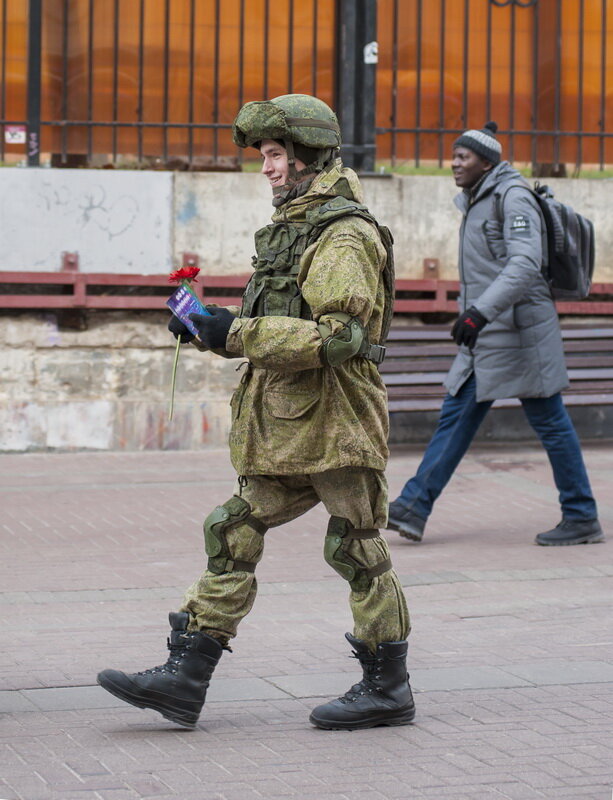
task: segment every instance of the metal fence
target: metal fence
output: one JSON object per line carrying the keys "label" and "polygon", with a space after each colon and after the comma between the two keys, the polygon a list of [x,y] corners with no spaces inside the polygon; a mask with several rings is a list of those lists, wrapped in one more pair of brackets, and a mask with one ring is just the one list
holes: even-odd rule
{"label": "metal fence", "polygon": [[443,162],[450,154],[453,139],[466,127],[482,127],[490,118],[498,122],[505,153],[510,160],[554,167],[561,165],[604,165],[613,161],[612,133],[607,130],[607,102],[610,98],[613,77],[609,54],[613,42],[612,17],[609,0],[396,0],[382,0],[379,7],[378,154],[396,163],[400,160]]}
{"label": "metal fence", "polygon": [[240,156],[231,142],[231,122],[242,102],[289,92],[315,93],[337,108],[343,129],[347,160],[363,170],[373,169],[376,160],[391,164],[444,164],[457,133],[495,119],[508,159],[556,169],[613,164],[613,136],[607,129],[607,106],[613,81],[611,0],[333,0],[95,0],[8,0],[0,0],[0,160],[12,163],[24,159],[33,166],[46,159],[56,166],[121,164],[181,168],[237,168]]}

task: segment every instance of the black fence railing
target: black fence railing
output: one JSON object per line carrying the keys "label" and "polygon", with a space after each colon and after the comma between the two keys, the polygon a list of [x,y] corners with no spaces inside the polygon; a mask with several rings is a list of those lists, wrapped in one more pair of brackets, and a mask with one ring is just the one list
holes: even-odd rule
{"label": "black fence railing", "polygon": [[442,165],[449,157],[454,138],[468,127],[481,127],[489,118],[498,122],[506,158],[552,174],[613,164],[613,132],[609,130],[607,108],[613,89],[613,19],[608,0],[287,0],[134,0],[128,4],[119,0],[0,0],[0,161],[39,164],[42,157],[57,167],[111,164],[176,168],[238,168],[242,156],[231,143],[231,123],[242,102],[295,91],[316,94],[337,108],[342,124],[346,161],[369,172],[376,164]]}
{"label": "black fence railing", "polygon": [[607,103],[613,90],[613,65],[608,55],[613,43],[613,29],[608,0],[415,0],[382,0],[379,11],[379,38],[377,155],[395,163],[402,161],[443,163],[450,155],[452,142],[466,127],[481,127],[492,118],[498,123],[506,157],[554,174],[564,174],[567,166],[577,169],[586,164],[602,168],[613,161],[613,135],[607,127]]}

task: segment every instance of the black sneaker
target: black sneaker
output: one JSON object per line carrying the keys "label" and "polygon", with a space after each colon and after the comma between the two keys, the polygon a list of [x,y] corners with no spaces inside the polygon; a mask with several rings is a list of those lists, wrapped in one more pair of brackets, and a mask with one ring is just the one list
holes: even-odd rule
{"label": "black sneaker", "polygon": [[536,544],[544,546],[563,546],[603,542],[605,539],[601,526],[598,519],[584,520],[562,519],[560,523],[553,529],[543,533],[538,534],[535,539]]}
{"label": "black sneaker", "polygon": [[389,504],[387,529],[394,530],[398,532],[402,537],[418,542],[422,540],[426,523],[426,520],[418,516],[404,506],[396,500]]}

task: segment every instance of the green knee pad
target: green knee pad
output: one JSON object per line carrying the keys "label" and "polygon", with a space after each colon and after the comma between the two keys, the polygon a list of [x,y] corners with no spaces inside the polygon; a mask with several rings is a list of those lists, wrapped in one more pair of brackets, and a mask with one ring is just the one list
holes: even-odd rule
{"label": "green knee pad", "polygon": [[380,534],[377,529],[355,529],[348,519],[332,516],[329,522],[324,544],[324,556],[327,563],[349,582],[353,591],[368,591],[373,578],[392,568],[391,559],[386,559],[372,567],[367,567],[362,565],[347,552],[352,539],[371,539],[378,538]]}
{"label": "green knee pad", "polygon": [[206,518],[204,524],[205,551],[209,557],[207,566],[210,571],[216,574],[220,574],[235,571],[255,572],[256,562],[241,561],[233,559],[227,541],[226,533],[240,524],[246,524],[259,534],[263,536],[268,528],[251,514],[251,506],[241,497],[234,496],[221,506],[217,506]]}

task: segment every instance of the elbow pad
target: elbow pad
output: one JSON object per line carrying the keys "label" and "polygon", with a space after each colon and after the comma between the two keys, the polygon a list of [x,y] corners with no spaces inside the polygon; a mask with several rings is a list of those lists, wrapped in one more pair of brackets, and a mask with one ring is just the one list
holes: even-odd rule
{"label": "elbow pad", "polygon": [[385,347],[370,344],[366,331],[359,319],[342,312],[335,312],[328,315],[330,317],[341,322],[344,327],[334,335],[328,326],[322,323],[317,326],[319,332],[323,340],[323,345],[320,352],[322,361],[325,365],[335,367],[355,356],[362,356],[377,363],[382,363],[385,353]]}

